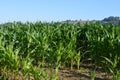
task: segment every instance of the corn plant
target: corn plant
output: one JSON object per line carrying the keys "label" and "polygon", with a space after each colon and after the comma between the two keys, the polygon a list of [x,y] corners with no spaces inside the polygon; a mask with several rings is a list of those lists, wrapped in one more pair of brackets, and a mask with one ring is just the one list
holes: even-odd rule
{"label": "corn plant", "polygon": [[[56,74],[55,76],[57,80],[58,78],[59,67],[68,67],[72,69],[73,69],[75,65],[79,69],[82,63],[85,64],[85,63],[90,64],[94,64],[103,68],[106,67],[115,76],[119,74],[120,73],[116,71],[119,70],[120,58],[120,27],[119,25],[109,24],[89,23],[82,24],[76,23],[69,23],[51,22],[52,23],[43,22],[45,23],[39,22],[32,23],[28,22],[24,23],[20,22],[14,22],[12,23],[1,24],[0,27],[0,69],[1,71],[4,67],[6,70],[10,70],[17,73],[18,71],[22,72],[23,76],[31,77],[31,75],[34,76],[34,79],[40,79],[43,75],[47,80],[48,74],[43,70],[39,75],[39,71],[36,69],[41,68],[40,69],[45,67],[50,68],[55,68],[56,70]],[[36,66],[38,67],[34,68]]]}
{"label": "corn plant", "polygon": [[91,80],[95,80],[95,70],[93,71],[91,71],[90,74]]}
{"label": "corn plant", "polygon": [[106,60],[105,61],[101,61],[106,64],[106,69],[107,69],[112,73],[114,80],[116,80],[116,79],[118,75],[117,67],[118,63],[118,59],[120,59],[116,56],[118,55],[116,55],[113,61],[105,57],[102,57]]}

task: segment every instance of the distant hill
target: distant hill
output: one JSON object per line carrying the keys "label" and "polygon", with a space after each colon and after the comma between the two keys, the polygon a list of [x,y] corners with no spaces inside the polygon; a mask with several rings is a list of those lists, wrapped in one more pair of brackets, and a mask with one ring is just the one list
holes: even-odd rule
{"label": "distant hill", "polygon": [[116,24],[120,24],[120,17],[117,17],[111,16],[107,18],[105,18],[102,20],[101,21],[105,23],[111,23]]}
{"label": "distant hill", "polygon": [[79,22],[82,23],[89,22],[93,22],[104,23],[109,24],[107,23],[119,24],[120,26],[120,17],[117,17],[111,16],[106,18],[105,18],[101,20],[80,20],[82,19],[78,20],[71,20],[61,21],[64,22],[75,23]]}

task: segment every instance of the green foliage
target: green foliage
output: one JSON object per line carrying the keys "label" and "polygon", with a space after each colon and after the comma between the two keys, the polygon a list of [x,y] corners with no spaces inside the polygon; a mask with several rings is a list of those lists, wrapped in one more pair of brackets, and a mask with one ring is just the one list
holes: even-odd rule
{"label": "green foliage", "polygon": [[[0,70],[4,67],[11,70],[12,71],[16,70],[28,75],[29,76],[33,74],[34,78],[37,80],[42,74],[43,73],[39,74],[39,71],[35,68],[33,67],[39,65],[39,69],[47,66],[48,68],[53,67],[56,69],[56,77],[58,74],[59,68],[62,67],[69,67],[72,69],[76,66],[77,66],[78,70],[81,65],[81,62],[88,62],[86,61],[91,60],[90,62],[93,64],[101,66],[104,68],[104,64],[108,65],[109,66],[106,66],[113,70],[110,70],[116,73],[114,74],[117,74],[116,70],[119,70],[120,58],[120,26],[111,24],[107,24],[89,23],[83,24],[75,23],[77,24],[69,23],[43,23],[39,22],[33,23],[25,22],[27,23],[16,22],[12,23],[0,24]],[[42,76],[46,76],[48,75],[44,75]]]}

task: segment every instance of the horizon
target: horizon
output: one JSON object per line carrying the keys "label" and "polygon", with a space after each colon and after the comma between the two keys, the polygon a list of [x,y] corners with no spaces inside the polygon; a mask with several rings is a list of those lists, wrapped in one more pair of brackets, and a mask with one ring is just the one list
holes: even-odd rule
{"label": "horizon", "polygon": [[9,0],[3,0],[5,1],[1,1],[0,6],[1,9],[0,14],[0,23],[11,22],[15,21],[28,22],[26,21],[33,22],[40,21],[45,22],[49,22],[54,21],[54,22],[58,21],[73,20],[101,20],[107,17],[112,16],[120,16],[120,9],[119,11],[120,4],[119,6],[120,1],[118,0],[113,0],[115,1],[109,0],[102,1],[92,0],[93,1],[81,0],[72,1],[66,0],[65,1],[63,0],[59,1],[55,0],[50,0],[52,1],[46,0],[30,0],[32,1],[24,0],[26,1],[22,0],[17,1],[13,0],[7,1]]}

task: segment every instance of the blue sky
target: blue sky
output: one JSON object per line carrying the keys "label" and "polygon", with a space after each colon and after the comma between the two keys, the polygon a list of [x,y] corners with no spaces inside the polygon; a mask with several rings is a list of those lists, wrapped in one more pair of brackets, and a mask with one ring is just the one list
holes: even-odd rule
{"label": "blue sky", "polygon": [[99,20],[105,18],[103,17],[114,16],[120,16],[120,0],[1,0],[0,3],[0,22],[17,21],[24,21],[22,22],[29,21],[59,21],[71,19],[72,20],[80,20],[78,19],[87,20],[92,20],[94,19]]}

